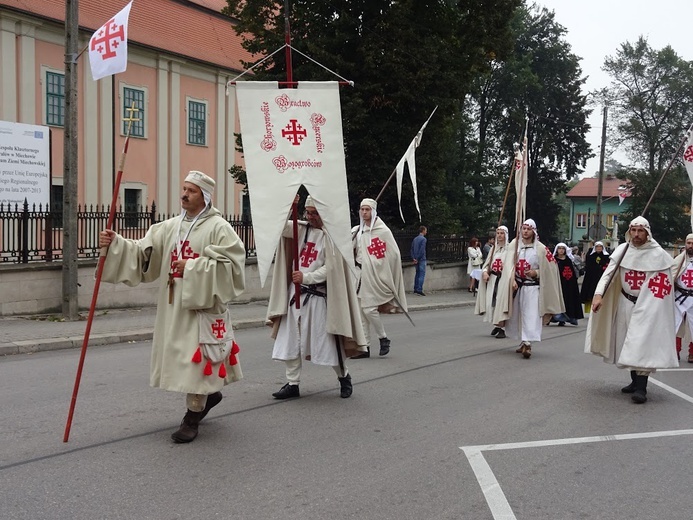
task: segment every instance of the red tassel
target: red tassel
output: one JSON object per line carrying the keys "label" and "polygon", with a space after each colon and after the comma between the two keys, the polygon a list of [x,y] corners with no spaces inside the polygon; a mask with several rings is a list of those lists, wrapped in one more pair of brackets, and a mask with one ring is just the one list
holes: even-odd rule
{"label": "red tassel", "polygon": [[223,361],[220,365],[218,374],[220,378],[224,378],[228,375],[227,374],[226,368],[225,365]]}
{"label": "red tassel", "polygon": [[195,363],[200,363],[202,360],[202,356],[201,351],[199,345],[198,347],[194,354],[192,358],[192,362]]}
{"label": "red tassel", "polygon": [[229,363],[232,367],[239,363],[236,357],[236,354],[240,352],[240,348],[239,347],[235,341],[233,341],[231,351],[229,357]]}
{"label": "red tassel", "polygon": [[213,374],[212,366],[211,362],[208,360],[206,365],[205,366],[204,371],[204,375],[208,376]]}

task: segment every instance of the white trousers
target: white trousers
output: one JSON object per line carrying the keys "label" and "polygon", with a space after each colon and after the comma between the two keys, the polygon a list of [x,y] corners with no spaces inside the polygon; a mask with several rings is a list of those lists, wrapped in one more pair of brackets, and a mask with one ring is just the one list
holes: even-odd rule
{"label": "white trousers", "polygon": [[542,318],[539,313],[539,286],[524,286],[519,288],[518,292],[513,300],[513,310],[512,315],[507,323],[506,331],[509,336],[514,339],[519,339],[524,342],[541,341],[542,323]]}
{"label": "white trousers", "polygon": [[377,307],[362,307],[361,309],[364,334],[366,341],[366,345],[370,347],[370,327],[372,324],[379,339],[387,337],[380,315]]}
{"label": "white trousers", "polygon": [[[284,360],[286,367],[286,374],[287,380],[290,385],[298,385],[300,382],[300,377],[302,365],[302,361],[300,357],[288,360]],[[332,367],[338,377],[346,377],[348,370],[345,363],[344,366],[344,375],[339,365],[334,366]]]}

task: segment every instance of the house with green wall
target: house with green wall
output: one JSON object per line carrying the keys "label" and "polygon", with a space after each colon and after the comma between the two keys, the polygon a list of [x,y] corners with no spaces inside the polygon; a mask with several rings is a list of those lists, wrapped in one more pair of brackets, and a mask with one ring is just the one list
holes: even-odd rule
{"label": "house with green wall", "polygon": [[596,218],[598,183],[598,177],[583,178],[565,195],[570,202],[570,213],[569,240],[571,244],[580,245],[590,240],[599,240],[611,237],[615,219],[619,221],[620,234],[621,236],[625,226],[619,216],[626,208],[626,204],[620,204],[621,200],[619,195],[623,196],[627,191],[624,186],[624,181],[616,178],[612,175],[606,175],[603,180],[602,191],[601,218],[601,225],[597,227]]}

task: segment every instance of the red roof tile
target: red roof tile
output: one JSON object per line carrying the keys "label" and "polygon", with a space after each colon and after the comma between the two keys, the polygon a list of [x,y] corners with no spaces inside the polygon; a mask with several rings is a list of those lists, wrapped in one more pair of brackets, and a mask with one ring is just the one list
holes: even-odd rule
{"label": "red roof tile", "polygon": [[[256,61],[241,46],[242,38],[235,33],[232,19],[216,13],[227,4],[222,0],[135,0],[130,13],[129,24],[129,41],[228,69],[242,71],[241,61]],[[79,26],[88,32],[96,30],[126,5],[128,0],[79,0]],[[65,0],[0,0],[0,5],[62,23],[65,17]]]}
{"label": "red roof tile", "polygon": [[[586,178],[579,181],[566,195],[568,198],[585,197],[596,198],[598,189],[598,178]],[[624,190],[620,190],[617,188],[624,186],[627,181],[615,178],[603,178],[602,195],[604,197],[616,197]]]}

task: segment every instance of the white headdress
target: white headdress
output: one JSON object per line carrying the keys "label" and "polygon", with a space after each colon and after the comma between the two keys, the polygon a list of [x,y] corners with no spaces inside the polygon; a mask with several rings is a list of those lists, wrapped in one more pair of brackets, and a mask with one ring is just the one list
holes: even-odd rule
{"label": "white headdress", "polygon": [[628,230],[626,232],[626,238],[629,243],[632,238],[630,232],[633,227],[640,227],[644,228],[647,232],[648,236],[647,237],[647,242],[649,242],[653,239],[651,230],[650,225],[648,220],[641,216],[637,216],[630,222]]}

